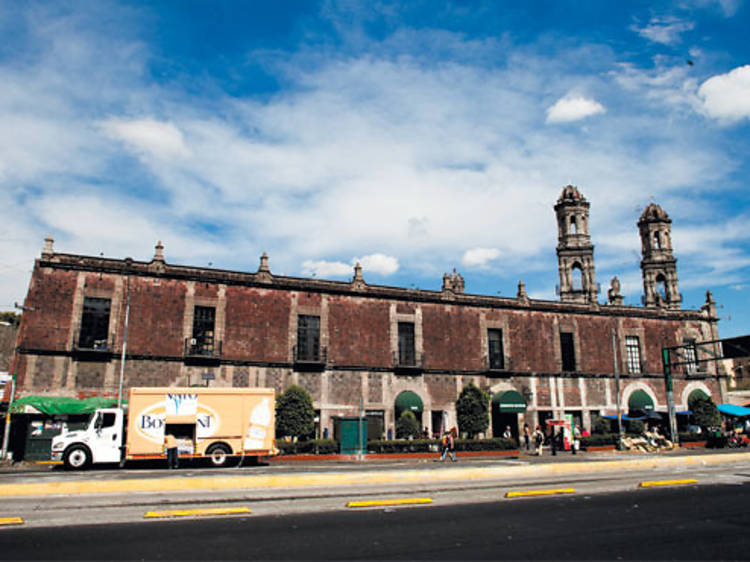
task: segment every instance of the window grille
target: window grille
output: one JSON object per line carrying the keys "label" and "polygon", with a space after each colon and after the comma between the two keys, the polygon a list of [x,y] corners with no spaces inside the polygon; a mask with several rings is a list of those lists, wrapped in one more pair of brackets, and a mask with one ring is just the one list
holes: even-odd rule
{"label": "window grille", "polygon": [[414,331],[414,324],[410,322],[398,322],[398,337],[399,365],[406,366],[415,366],[416,364],[415,342]]}
{"label": "window grille", "polygon": [[635,336],[626,336],[625,340],[627,357],[627,365],[628,373],[633,374],[639,374],[642,372],[640,348],[639,338]]}
{"label": "window grille", "polygon": [[296,359],[299,361],[319,361],[320,357],[320,317],[309,315],[298,315],[297,336],[297,355]]}
{"label": "window grille", "polygon": [[489,368],[495,370],[502,370],[505,368],[503,343],[502,334],[502,330],[498,329],[488,329],[488,342],[489,364]]}
{"label": "window grille", "polygon": [[560,339],[562,362],[562,371],[568,372],[572,372],[576,370],[575,352],[573,334],[569,332],[560,332]]}

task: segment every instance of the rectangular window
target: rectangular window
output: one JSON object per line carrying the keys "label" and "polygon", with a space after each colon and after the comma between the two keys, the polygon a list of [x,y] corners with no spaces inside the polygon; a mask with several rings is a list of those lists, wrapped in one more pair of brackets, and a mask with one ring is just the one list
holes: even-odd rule
{"label": "rectangular window", "polygon": [[193,332],[190,349],[192,355],[213,355],[215,346],[215,308],[206,306],[194,306]]}
{"label": "rectangular window", "polygon": [[575,352],[573,334],[569,332],[560,332],[560,342],[562,362],[562,371],[568,372],[572,372],[576,370]]}
{"label": "rectangular window", "polygon": [[697,356],[695,343],[691,341],[685,343],[684,351],[683,356],[684,354],[685,372],[688,374],[695,374],[698,369]]}
{"label": "rectangular window", "polygon": [[398,322],[398,339],[399,365],[406,366],[412,366],[416,365],[414,326],[413,322]]}
{"label": "rectangular window", "polygon": [[504,361],[504,354],[502,334],[502,330],[498,329],[488,329],[488,342],[489,364],[489,368],[495,370],[502,370],[505,368]]}
{"label": "rectangular window", "polygon": [[110,299],[102,298],[85,297],[84,300],[78,346],[84,349],[97,349],[106,350],[108,347],[108,339],[110,312]]}
{"label": "rectangular window", "polygon": [[299,361],[319,361],[320,357],[320,317],[309,315],[298,315],[297,336],[297,355],[296,359]]}
{"label": "rectangular window", "polygon": [[626,336],[625,340],[626,348],[628,373],[633,374],[638,374],[642,373],[639,337],[635,336]]}

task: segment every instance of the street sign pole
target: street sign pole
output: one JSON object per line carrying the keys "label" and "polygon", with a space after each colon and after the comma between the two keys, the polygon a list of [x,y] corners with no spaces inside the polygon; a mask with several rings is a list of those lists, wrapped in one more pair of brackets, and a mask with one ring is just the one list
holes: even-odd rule
{"label": "street sign pole", "polygon": [[5,423],[3,439],[2,450],[0,458],[5,459],[7,458],[9,442],[11,419],[11,411],[14,399],[16,380],[16,376],[14,372],[11,381],[11,389]]}
{"label": "street sign pole", "polygon": [[678,444],[678,436],[676,420],[675,406],[673,392],[673,383],[671,370],[670,357],[669,355],[670,351],[668,348],[663,348],[662,353],[663,369],[665,380],[665,385],[667,400],[669,420],[670,430],[670,438],[673,443]]}
{"label": "street sign pole", "polygon": [[620,384],[618,364],[617,358],[616,339],[615,328],[611,330],[612,339],[613,359],[613,367],[615,382],[616,412],[617,417],[618,433],[619,439],[622,439],[623,434],[622,425],[620,405]]}

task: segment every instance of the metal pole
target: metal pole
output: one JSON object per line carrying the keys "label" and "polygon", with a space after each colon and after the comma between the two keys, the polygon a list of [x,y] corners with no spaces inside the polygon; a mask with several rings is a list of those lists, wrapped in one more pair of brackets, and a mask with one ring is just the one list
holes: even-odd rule
{"label": "metal pole", "polygon": [[616,413],[617,417],[618,433],[620,440],[623,434],[622,425],[620,405],[620,385],[618,364],[617,357],[616,335],[614,327],[611,331],[612,338],[613,360],[613,372],[615,380]]}
{"label": "metal pole", "polygon": [[362,460],[362,427],[363,405],[363,398],[361,394],[360,396],[358,424],[358,437],[357,441],[358,445],[358,456],[359,460]]}
{"label": "metal pole", "polygon": [[671,441],[676,444],[678,443],[678,437],[673,390],[673,385],[669,353],[669,348],[662,348],[662,357],[668,408]]}
{"label": "metal pole", "polygon": [[124,372],[126,357],[128,331],[130,303],[129,284],[129,275],[126,278],[126,306],[123,337],[123,345],[122,349],[120,371],[118,393],[118,408],[122,408],[122,397],[124,376]]}
{"label": "metal pole", "polygon": [[1,459],[6,459],[7,457],[9,442],[11,419],[11,411],[14,399],[16,376],[14,372],[11,381],[11,391],[6,416],[3,439]]}

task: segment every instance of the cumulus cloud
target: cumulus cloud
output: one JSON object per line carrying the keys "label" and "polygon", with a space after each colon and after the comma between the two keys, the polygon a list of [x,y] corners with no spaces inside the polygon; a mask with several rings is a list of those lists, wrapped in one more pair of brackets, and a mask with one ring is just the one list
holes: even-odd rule
{"label": "cumulus cloud", "polygon": [[370,271],[374,273],[387,276],[396,273],[399,268],[399,263],[397,258],[380,253],[373,254],[367,255],[353,261],[360,263],[363,269],[363,276],[366,272]]}
{"label": "cumulus cloud", "polygon": [[462,262],[466,267],[483,267],[487,266],[489,262],[498,258],[501,254],[500,250],[493,248],[475,248],[466,251],[463,255]]}
{"label": "cumulus cloud", "polygon": [[352,267],[345,263],[336,261],[314,260],[306,260],[302,262],[302,273],[307,276],[328,277],[338,278],[352,273]]}
{"label": "cumulus cloud", "polygon": [[138,153],[150,154],[162,159],[179,158],[190,156],[190,151],[186,145],[183,134],[172,122],[161,122],[151,118],[133,119],[124,119],[112,118],[101,123],[102,129],[111,137],[122,141],[130,148]]}
{"label": "cumulus cloud", "polygon": [[312,275],[320,277],[333,277],[337,278],[353,275],[353,268],[356,263],[360,263],[363,269],[363,275],[370,273],[385,276],[391,275],[398,271],[399,265],[397,258],[380,253],[376,253],[357,258],[352,259],[350,263],[346,263],[339,261],[313,260],[306,260],[302,262],[302,273],[305,275]]}
{"label": "cumulus cloud", "polygon": [[576,121],[595,115],[605,113],[605,108],[599,103],[592,99],[578,96],[560,98],[557,102],[547,109],[546,123],[560,123]]}
{"label": "cumulus cloud", "polygon": [[640,27],[636,25],[631,26],[631,30],[637,33],[650,41],[666,45],[673,45],[682,41],[682,34],[693,29],[695,24],[692,22],[683,20],[673,17],[653,17],[647,25]]}
{"label": "cumulus cloud", "polygon": [[698,91],[698,95],[702,102],[702,108],[705,114],[720,121],[732,123],[744,119],[750,118],[750,64],[733,69],[729,73],[713,76],[702,83]]}

